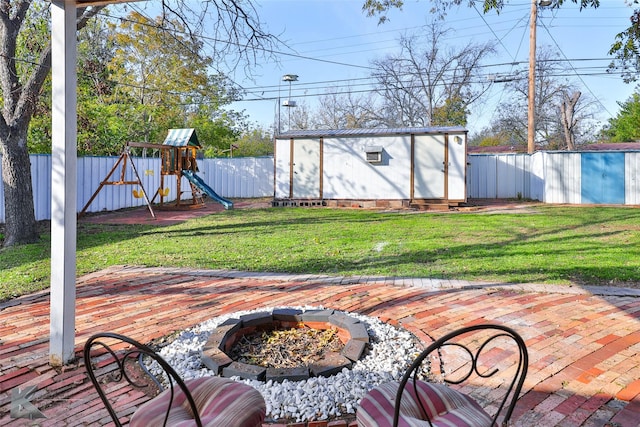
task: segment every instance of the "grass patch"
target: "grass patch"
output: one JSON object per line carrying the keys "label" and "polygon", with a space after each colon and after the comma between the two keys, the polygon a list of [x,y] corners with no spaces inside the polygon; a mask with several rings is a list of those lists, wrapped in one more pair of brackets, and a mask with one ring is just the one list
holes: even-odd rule
{"label": "grass patch", "polygon": [[[370,275],[441,278],[509,282],[637,286],[640,281],[640,210],[626,207],[574,207],[536,206],[534,211],[495,214],[479,213],[383,213],[361,210],[277,208],[227,211],[191,220],[178,225],[162,227],[151,225],[99,225],[80,222],[78,226],[77,273],[81,275],[113,265],[134,265],[342,275]],[[40,243],[0,250],[0,300],[49,287],[51,234],[44,232]]]}

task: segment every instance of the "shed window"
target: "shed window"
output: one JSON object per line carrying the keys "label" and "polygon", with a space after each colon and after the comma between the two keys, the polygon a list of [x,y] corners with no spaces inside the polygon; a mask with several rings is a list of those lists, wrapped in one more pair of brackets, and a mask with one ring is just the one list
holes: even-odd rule
{"label": "shed window", "polygon": [[383,148],[380,146],[368,146],[370,147],[365,147],[366,158],[367,162],[372,163],[378,163],[382,162],[382,154]]}

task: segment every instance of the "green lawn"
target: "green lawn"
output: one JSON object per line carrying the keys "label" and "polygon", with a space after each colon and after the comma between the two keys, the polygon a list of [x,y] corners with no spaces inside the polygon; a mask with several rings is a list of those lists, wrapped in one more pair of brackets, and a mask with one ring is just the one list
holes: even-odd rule
{"label": "green lawn", "polygon": [[[374,275],[567,284],[615,285],[632,285],[640,283],[640,208],[536,206],[521,213],[381,213],[364,210],[281,208],[225,211],[172,226],[136,225],[97,225],[80,222],[78,228],[77,274],[81,275],[117,264],[184,267],[340,275]],[[49,285],[50,251],[50,235],[46,233],[38,244],[0,250],[0,300],[45,288]]]}

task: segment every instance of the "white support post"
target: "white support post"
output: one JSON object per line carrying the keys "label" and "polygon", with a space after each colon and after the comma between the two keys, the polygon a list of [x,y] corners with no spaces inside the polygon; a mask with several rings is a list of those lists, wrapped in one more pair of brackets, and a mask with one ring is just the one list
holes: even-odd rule
{"label": "white support post", "polygon": [[527,139],[528,153],[532,155],[535,151],[535,97],[536,51],[537,8],[539,0],[531,0],[530,25],[529,67],[528,74],[528,114]]}
{"label": "white support post", "polygon": [[75,2],[59,0],[54,0],[51,7],[52,19],[52,186],[51,215],[51,270],[50,315],[50,365],[61,366],[74,359],[75,328],[76,270],[76,238],[77,146],[76,89],[77,85],[76,62],[76,9]]}

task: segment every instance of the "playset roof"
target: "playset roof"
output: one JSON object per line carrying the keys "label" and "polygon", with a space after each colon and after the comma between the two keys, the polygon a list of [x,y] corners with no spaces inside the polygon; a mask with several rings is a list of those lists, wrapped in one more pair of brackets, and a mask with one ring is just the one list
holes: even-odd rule
{"label": "playset roof", "polygon": [[168,145],[176,147],[185,147],[189,146],[193,147],[202,148],[199,142],[194,128],[185,128],[183,129],[170,129],[162,145]]}

